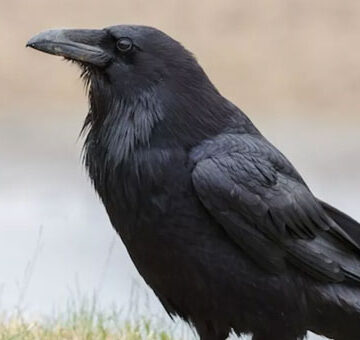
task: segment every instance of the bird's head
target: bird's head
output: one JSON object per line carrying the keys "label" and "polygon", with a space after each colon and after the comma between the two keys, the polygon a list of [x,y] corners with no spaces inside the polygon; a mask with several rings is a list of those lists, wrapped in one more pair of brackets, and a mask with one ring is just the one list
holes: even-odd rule
{"label": "bird's head", "polygon": [[181,44],[164,33],[152,27],[140,26],[119,25],[101,29],[67,29],[51,30],[40,33],[28,41],[27,46],[47,53],[64,57],[77,63],[86,70],[91,82],[91,76],[101,77],[120,95],[134,94],[168,81],[175,80],[179,82],[184,79],[191,82],[186,85],[191,86],[192,81],[206,77],[193,57]]}
{"label": "bird's head", "polygon": [[[208,135],[220,129],[225,124],[227,114],[235,110],[217,91],[191,53],[186,50],[181,44],[164,33],[154,28],[143,26],[118,25],[102,29],[65,29],[45,31],[31,38],[26,45],[44,52],[64,57],[79,64],[83,68],[85,77],[90,87],[90,115],[88,115],[88,125],[95,126],[94,121],[99,121],[98,126],[102,127],[108,116],[112,117],[111,126],[118,126],[117,135],[121,135],[120,129],[130,129],[134,124],[134,141],[142,139],[147,143],[154,126],[163,126],[162,135],[184,135],[181,139],[188,141],[198,139],[203,135]],[[127,122],[121,121],[119,117],[127,117]],[[124,131],[124,135],[129,136],[129,131]]]}

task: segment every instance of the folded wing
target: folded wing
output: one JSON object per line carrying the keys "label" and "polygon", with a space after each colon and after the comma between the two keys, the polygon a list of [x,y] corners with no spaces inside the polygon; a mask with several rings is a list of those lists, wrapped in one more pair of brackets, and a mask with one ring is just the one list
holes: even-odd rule
{"label": "folded wing", "polygon": [[193,153],[196,164],[192,176],[194,187],[203,205],[225,230],[231,239],[250,257],[260,266],[272,272],[280,272],[286,269],[288,264],[292,264],[304,272],[319,280],[330,282],[338,282],[346,280],[360,282],[360,247],[337,223],[328,216],[321,204],[313,195],[294,168],[280,152],[260,136],[244,135],[224,135],[197,148]]}

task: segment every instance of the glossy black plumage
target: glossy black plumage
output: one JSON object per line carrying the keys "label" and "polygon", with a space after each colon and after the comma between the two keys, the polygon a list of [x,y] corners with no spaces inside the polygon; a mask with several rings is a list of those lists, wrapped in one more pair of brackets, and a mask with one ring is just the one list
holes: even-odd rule
{"label": "glossy black plumage", "polygon": [[[339,340],[360,338],[360,225],[349,217],[315,197],[290,162],[260,134],[245,114],[221,95],[212,84],[191,54],[177,42],[156,29],[140,26],[116,26],[101,30],[68,30],[44,32],[27,43],[32,47],[76,61],[83,67],[83,75],[89,87],[90,110],[84,125],[85,140],[84,159],[91,179],[104,204],[113,225],[125,244],[136,267],[170,314],[178,315],[195,326],[202,340],[225,339],[232,329],[238,334],[251,333],[254,340],[287,340],[302,339],[308,330]],[[116,50],[116,43],[121,38],[131,39],[134,47],[127,52]]]}

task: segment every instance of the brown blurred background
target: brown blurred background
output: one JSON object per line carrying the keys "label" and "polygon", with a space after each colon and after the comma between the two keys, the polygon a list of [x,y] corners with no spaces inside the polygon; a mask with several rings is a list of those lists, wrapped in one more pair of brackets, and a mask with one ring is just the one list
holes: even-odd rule
{"label": "brown blurred background", "polygon": [[47,105],[84,105],[84,97],[76,78],[76,72],[67,65],[46,56],[25,49],[24,45],[29,37],[42,30],[54,27],[101,27],[122,23],[132,23],[156,26],[173,36],[194,52],[220,90],[251,113],[267,115],[277,111],[286,114],[298,114],[344,116],[358,115],[360,104],[358,98],[360,87],[360,2],[355,0],[304,0],[265,0],[261,1],[227,0],[202,0],[198,1],[182,0],[153,1],[137,0],[84,1],[2,0],[0,4],[0,49],[1,53],[0,74],[0,104],[2,109],[16,108],[20,105],[32,105],[36,108]]}
{"label": "brown blurred background", "polygon": [[360,1],[352,0],[225,0],[152,0],[118,0],[114,1],[74,0],[51,1],[47,0],[0,0],[0,257],[6,261],[0,261],[0,284],[4,284],[3,309],[16,305],[20,289],[13,282],[21,281],[26,264],[33,251],[39,226],[43,225],[42,250],[26,295],[21,302],[40,310],[47,310],[52,303],[64,301],[75,276],[89,292],[100,284],[104,288],[104,301],[124,303],[132,277],[140,281],[120,241],[116,238],[111,260],[107,261],[107,250],[114,236],[104,211],[88,182],[80,164],[81,141],[76,139],[87,108],[87,100],[76,67],[57,58],[26,49],[25,44],[30,37],[42,30],[61,27],[96,28],[117,24],[129,23],[156,26],[180,41],[194,53],[220,91],[243,109],[257,125],[290,159],[304,176],[315,194],[360,219],[360,24]]}

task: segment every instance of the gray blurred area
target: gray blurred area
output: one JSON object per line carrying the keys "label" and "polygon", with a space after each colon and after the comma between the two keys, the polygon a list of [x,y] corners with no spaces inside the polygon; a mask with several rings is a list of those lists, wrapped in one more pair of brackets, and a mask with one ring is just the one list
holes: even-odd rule
{"label": "gray blurred area", "polygon": [[38,53],[24,47],[28,38],[42,30],[60,27],[79,27],[96,28],[121,23],[130,23],[156,26],[179,40],[194,53],[220,91],[246,112],[265,135],[284,152],[302,174],[315,194],[360,220],[360,2],[349,0],[288,1],[282,0],[263,1],[211,0],[194,1],[186,0],[156,1],[134,0],[87,1],[1,0],[0,5],[0,257],[0,310],[9,311],[19,306],[32,314],[51,313],[54,307],[61,307],[78,286],[83,295],[96,293],[104,306],[115,303],[121,307],[128,305],[131,288],[135,282],[149,294],[149,303],[155,312],[164,313],[135,270],[120,240],[112,229],[105,212],[81,165],[81,140],[78,136],[87,108],[87,100],[76,67],[57,58]]}

